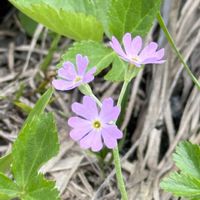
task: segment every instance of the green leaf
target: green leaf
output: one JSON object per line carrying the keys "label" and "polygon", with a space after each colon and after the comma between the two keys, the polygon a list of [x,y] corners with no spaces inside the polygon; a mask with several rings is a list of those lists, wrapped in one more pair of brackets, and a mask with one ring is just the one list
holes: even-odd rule
{"label": "green leaf", "polygon": [[[90,10],[92,4],[83,3],[79,0],[80,6],[78,3],[74,3],[74,1],[68,1],[72,3],[67,4],[67,2],[63,0],[64,1],[56,0],[50,0],[46,1],[42,0],[33,1],[15,0],[10,0],[10,2],[22,12],[34,20],[44,25],[53,31],[61,35],[77,40],[91,39],[92,40],[98,41],[102,40],[103,32],[103,28],[101,22],[96,19],[93,15],[86,15],[83,10]],[[92,14],[94,9],[91,9]]]}
{"label": "green leaf", "polygon": [[128,64],[126,63],[120,58],[116,55],[115,56],[114,61],[113,61],[111,70],[108,72],[104,78],[107,80],[112,81],[123,81],[125,76],[125,70],[128,66]]}
{"label": "green leaf", "polygon": [[199,145],[195,145],[185,141],[186,142],[181,142],[176,149],[176,153],[173,156],[173,158],[175,162],[177,167],[185,173],[186,173],[200,179],[200,149]]}
{"label": "green leaf", "polygon": [[14,104],[15,105],[19,108],[24,112],[28,114],[29,113],[31,112],[32,108],[28,105],[22,102],[18,101],[15,101],[13,102]]}
{"label": "green leaf", "polygon": [[9,171],[12,160],[12,154],[10,153],[0,158],[0,172],[5,173],[7,171]]}
{"label": "green leaf", "polygon": [[[59,146],[58,143],[58,136],[56,126],[53,115],[51,113],[45,114],[43,112],[53,93],[53,89],[51,88],[39,99],[34,108],[29,115],[18,137],[13,146],[12,154],[8,154],[8,155],[0,159],[0,166],[3,165],[2,169],[8,168],[12,160],[12,170],[14,178],[14,181],[11,180],[4,175],[0,173],[0,199],[5,200],[12,198],[18,197],[22,199],[40,200],[48,198],[50,200],[55,200],[60,199],[58,195],[59,195],[54,182],[45,180],[42,174],[38,174],[39,168],[47,161],[58,153]],[[4,161],[5,167],[3,164]]]}
{"label": "green leaf", "polygon": [[169,177],[164,179],[160,185],[163,189],[176,195],[177,196],[181,196],[191,198],[195,198],[200,197],[200,179],[184,174],[172,173]]}
{"label": "green leaf", "polygon": [[88,56],[89,62],[88,70],[95,66],[97,67],[97,71],[96,74],[100,73],[101,71],[110,65],[112,61],[114,56],[114,52],[109,48],[105,47],[103,44],[93,41],[81,41],[83,42],[78,42],[74,43],[72,47],[68,49],[68,51],[62,56],[62,60],[60,64],[57,66],[61,66],[65,61],[70,61],[74,63],[75,63],[75,59],[77,54],[81,54],[87,56]]}
{"label": "green leaf", "polygon": [[56,200],[61,199],[58,196],[58,192],[56,188],[55,187],[55,183],[52,181],[48,181],[44,179],[43,175],[39,174],[31,183],[27,189],[27,192],[23,198],[23,200],[43,200],[48,198],[48,200]]}
{"label": "green leaf", "polygon": [[154,21],[156,15],[160,8],[160,0],[148,0],[148,2],[145,0],[112,0],[112,4],[110,8],[108,16],[109,18],[109,28],[110,32],[114,35],[120,40],[121,40],[124,33],[129,32],[134,36],[139,35],[143,36],[148,33],[149,29],[152,27],[153,19]]}
{"label": "green leaf", "polygon": [[[95,15],[94,4],[89,0],[57,0],[47,0],[49,1],[44,1],[46,2],[50,5],[57,8],[58,9],[62,9],[66,11],[69,11],[79,13],[83,13],[89,15]],[[33,4],[35,1],[36,0],[32,0]],[[43,1],[39,0],[39,2],[41,2]],[[29,3],[30,5],[30,2]]]}
{"label": "green leaf", "polygon": [[94,6],[94,10],[95,14],[94,14],[99,21],[101,21],[102,25],[103,25],[104,31],[108,37],[111,37],[112,35],[109,30],[109,25],[108,12],[110,8],[111,4],[111,1],[113,0],[95,0],[93,6]]}
{"label": "green leaf", "polygon": [[[37,102],[25,121],[21,130],[19,134],[24,131],[23,130],[25,127],[26,129],[27,124],[30,123],[31,123],[32,119],[35,115],[39,115],[44,112],[45,107],[46,107],[50,100],[53,93],[53,88],[49,88],[42,96]],[[0,172],[1,170],[1,166],[3,167],[5,162],[5,165],[6,163],[5,167],[10,165],[12,161],[12,159],[11,152],[9,156],[9,157],[4,159],[8,159],[6,161],[2,158],[3,159],[1,163],[1,158],[0,161]]]}
{"label": "green leaf", "polygon": [[0,173],[0,197],[2,196],[1,200],[2,199],[4,198],[5,199],[18,197],[19,195],[19,189],[17,185],[10,179],[4,175],[5,174]]}
{"label": "green leaf", "polygon": [[13,164],[12,168],[14,176],[18,185],[22,188],[26,188],[28,184],[30,184],[34,180],[38,173],[39,168],[46,162],[51,158],[57,154],[59,148],[58,141],[57,131],[54,119],[52,113],[45,114],[35,115],[30,122],[26,124],[26,125],[23,129],[15,142],[13,146]]}
{"label": "green leaf", "polygon": [[176,162],[177,167],[181,170],[180,174],[176,173],[172,173],[169,177],[165,178],[164,179],[161,183],[161,187],[167,191],[172,193],[178,196],[181,196],[191,198],[194,200],[200,199],[200,160],[199,162],[200,154],[200,147],[197,145],[191,144],[190,142],[184,141],[186,142],[181,142],[176,148],[176,153],[173,154],[174,161]]}
{"label": "green leaf", "polygon": [[2,194],[0,194],[0,199],[3,200],[10,200],[10,197],[6,195]]}
{"label": "green leaf", "polygon": [[[36,115],[39,115],[44,112],[45,107],[47,106],[50,100],[53,93],[53,88],[49,88],[42,96],[37,102],[32,110],[28,116],[25,122],[24,121],[24,125],[23,127],[25,127],[27,123],[31,122],[33,117]],[[22,133],[23,129],[22,127],[21,131]]]}

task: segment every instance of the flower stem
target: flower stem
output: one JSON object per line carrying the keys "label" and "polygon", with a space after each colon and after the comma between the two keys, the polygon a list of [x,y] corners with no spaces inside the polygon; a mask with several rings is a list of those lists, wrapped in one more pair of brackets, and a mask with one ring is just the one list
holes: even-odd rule
{"label": "flower stem", "polygon": [[95,100],[99,107],[103,106],[102,105],[102,104],[96,96],[92,93],[90,96]]}
{"label": "flower stem", "polygon": [[114,163],[115,167],[116,174],[118,186],[119,189],[121,194],[122,200],[128,200],[128,196],[126,191],[125,184],[124,182],[122,173],[121,168],[119,153],[118,146],[116,146],[113,150]]}
{"label": "flower stem", "polygon": [[[124,182],[121,168],[120,157],[119,155],[118,144],[113,150],[114,163],[115,167],[116,174],[118,186],[119,189],[121,194],[122,200],[128,200],[128,198]],[[100,107],[102,106],[101,102],[98,99],[93,93],[91,89],[90,89],[88,85],[84,85],[83,87],[79,87],[79,88],[83,94],[90,95],[96,102]],[[124,81],[120,94],[118,99],[117,106],[120,107],[128,85],[129,83],[129,81]]]}
{"label": "flower stem", "polygon": [[[113,153],[115,168],[116,174],[118,186],[121,194],[122,200],[128,200],[128,196],[126,191],[125,184],[123,178],[121,167],[120,158],[119,154],[118,145],[113,149]],[[128,81],[124,81],[119,97],[117,104],[117,106],[121,107],[121,104],[125,93],[129,82]]]}
{"label": "flower stem", "polygon": [[120,94],[118,99],[117,106],[121,108],[122,101],[126,91],[127,87],[129,83],[129,81],[124,81]]}
{"label": "flower stem", "polygon": [[165,34],[166,37],[172,48],[173,48],[177,55],[180,61],[183,65],[189,75],[199,90],[200,90],[200,83],[196,78],[191,71],[189,67],[184,60],[184,59],[179,51],[176,46],[174,42],[172,37],[169,32],[161,15],[160,12],[157,15],[157,19],[160,26]]}
{"label": "flower stem", "polygon": [[79,90],[82,94],[91,96],[96,102],[100,108],[102,106],[101,102],[99,100],[94,94],[92,90],[88,84],[83,84],[79,86]]}

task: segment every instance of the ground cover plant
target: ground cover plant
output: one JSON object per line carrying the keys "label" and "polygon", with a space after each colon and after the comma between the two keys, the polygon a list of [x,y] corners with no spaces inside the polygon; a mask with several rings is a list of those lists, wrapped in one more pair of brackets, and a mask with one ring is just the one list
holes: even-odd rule
{"label": "ground cover plant", "polygon": [[[2,108],[1,130],[0,135],[3,139],[2,144],[7,148],[3,148],[0,163],[0,199],[115,199],[167,199],[186,198],[197,200],[200,196],[200,187],[199,176],[200,170],[199,153],[199,146],[188,142],[182,142],[178,144],[181,140],[189,140],[194,143],[199,143],[200,99],[199,62],[192,57],[199,54],[195,50],[199,44],[199,26],[197,18],[199,1],[193,2],[189,0],[176,5],[167,1],[153,0],[148,1],[144,0],[89,0],[41,1],[10,0],[10,10],[3,20],[2,27],[13,27],[12,15],[17,25],[16,29],[25,30],[26,40],[30,42],[30,46],[20,44],[23,39],[19,38],[19,42],[10,40],[8,48],[1,47],[2,58],[6,55],[6,61],[2,59],[2,90],[0,97]],[[170,32],[166,26],[169,19],[176,19],[178,26],[177,30],[172,27]],[[176,149],[173,160],[180,171],[167,175],[173,166],[171,153]],[[14,38],[15,34],[11,32],[2,31],[2,36]],[[175,10],[177,15],[171,18],[167,10]],[[7,67],[11,73],[5,77]],[[193,28],[189,25],[191,21],[195,22]],[[17,115],[13,117],[11,113],[16,111]],[[9,19],[12,23],[5,24]],[[180,37],[176,38],[174,32]],[[182,34],[187,35],[181,39]],[[19,123],[16,129],[15,123]]]}

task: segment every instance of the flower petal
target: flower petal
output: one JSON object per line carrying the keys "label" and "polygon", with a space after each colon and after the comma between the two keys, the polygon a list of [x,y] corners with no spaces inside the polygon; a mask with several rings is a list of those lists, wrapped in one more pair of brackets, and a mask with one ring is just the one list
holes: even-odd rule
{"label": "flower petal", "polygon": [[63,64],[63,68],[62,66],[58,71],[58,76],[67,80],[74,80],[77,74],[77,73],[74,66],[71,62],[66,62]]}
{"label": "flower petal", "polygon": [[79,117],[70,117],[68,120],[68,125],[74,128],[80,128],[89,126],[92,127],[91,124],[91,122],[87,120],[83,119]]}
{"label": "flower petal", "polygon": [[80,140],[80,146],[85,149],[87,149],[91,147],[94,140],[95,136],[97,132],[93,130],[90,132],[84,137]]}
{"label": "flower petal", "polygon": [[123,42],[126,54],[128,54],[126,55],[131,57],[132,52],[131,51],[131,39],[132,41],[131,34],[130,33],[126,33],[123,37]]}
{"label": "flower petal", "polygon": [[79,53],[76,57],[76,63],[78,71],[78,75],[83,76],[85,74],[89,61],[87,56],[82,57],[84,56],[80,55]]}
{"label": "flower petal", "polygon": [[117,145],[117,139],[112,137],[106,130],[107,129],[102,129],[102,133],[101,131],[104,143],[106,146],[107,147],[111,149],[115,148]]}
{"label": "flower petal", "polygon": [[71,138],[75,141],[79,141],[80,140],[91,131],[91,127],[87,126],[88,127],[80,128],[76,128],[71,130],[70,133],[69,132]]}
{"label": "flower petal", "polygon": [[92,69],[87,72],[83,78],[83,82],[86,83],[88,83],[92,81],[93,79],[94,81],[94,74],[96,71],[96,67],[93,67]]}
{"label": "flower petal", "polygon": [[96,152],[100,151],[103,147],[102,139],[101,134],[101,132],[100,131],[97,131],[94,133],[95,135],[92,142],[91,147],[92,151]]}
{"label": "flower petal", "polygon": [[94,114],[92,115],[96,117],[98,116],[98,109],[95,101],[92,97],[88,96],[84,96],[83,99],[83,104],[87,109],[87,111],[89,107],[90,112]]}
{"label": "flower petal", "polygon": [[73,84],[73,82],[59,79],[55,79],[52,81],[52,85],[53,85],[55,89],[63,91],[68,90],[70,90],[80,85],[80,82],[79,84],[77,83],[78,84]]}
{"label": "flower petal", "polygon": [[157,60],[163,59],[162,58],[164,57],[164,48],[163,48],[159,50],[155,53]]}
{"label": "flower petal", "polygon": [[148,58],[155,57],[155,53],[157,48],[158,48],[158,44],[154,42],[150,42],[141,52],[139,56],[141,60],[144,60]]}
{"label": "flower petal", "polygon": [[73,103],[71,107],[72,107],[72,111],[78,115],[86,119],[92,120],[96,118],[98,115],[98,110],[95,102],[92,98],[88,96],[84,96],[83,99],[83,104],[77,103],[78,102]]}
{"label": "flower petal", "polygon": [[150,58],[145,60],[141,63],[144,64],[161,64],[166,62],[166,60],[157,60],[157,58]]}
{"label": "flower petal", "polygon": [[142,47],[142,38],[139,36],[135,36],[137,37],[133,38],[131,45],[131,53],[132,57],[135,57],[140,51]]}
{"label": "flower petal", "polygon": [[100,119],[105,123],[107,123],[111,121],[115,121],[118,117],[120,112],[120,110],[117,106],[113,106],[113,102],[114,103],[112,98],[108,98],[103,100],[101,109],[100,114]]}
{"label": "flower petal", "polygon": [[105,127],[104,130],[110,137],[117,139],[121,139],[123,136],[123,134],[119,128],[115,125],[109,125]]}
{"label": "flower petal", "polygon": [[113,36],[112,38],[112,42],[110,42],[110,44],[114,51],[120,55],[121,56],[125,58],[127,57],[127,56],[122,49],[122,48],[118,40]]}

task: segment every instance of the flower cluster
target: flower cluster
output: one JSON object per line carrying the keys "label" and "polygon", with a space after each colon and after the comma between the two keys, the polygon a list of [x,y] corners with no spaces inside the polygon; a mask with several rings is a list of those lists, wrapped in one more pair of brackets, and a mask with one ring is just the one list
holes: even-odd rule
{"label": "flower cluster", "polygon": [[[114,149],[117,145],[117,140],[123,137],[122,133],[115,124],[120,112],[119,107],[115,106],[112,98],[108,98],[103,100],[101,107],[98,107],[96,103],[91,94],[91,96],[83,96],[83,104],[76,102],[72,104],[72,110],[77,116],[70,117],[68,121],[69,126],[73,128],[70,132],[71,138],[79,143],[82,148],[87,149],[91,148],[92,151],[100,151],[103,147],[105,143],[106,148]],[[138,36],[132,39],[131,35],[130,33],[126,33],[123,38],[123,48],[120,44],[118,40],[113,36],[110,44],[114,51],[124,60],[135,66],[140,67],[145,64],[156,63],[163,63],[164,49],[157,50],[158,46],[154,41],[149,44],[142,50],[142,40],[140,36]],[[94,74],[96,71],[96,66],[87,71],[87,69],[89,62],[87,56],[83,56],[79,54],[76,57],[76,66],[72,63],[68,61],[64,63],[62,67],[58,71],[58,78],[53,80],[52,85],[58,90],[64,91],[73,89],[77,87],[82,91],[82,87],[78,87],[82,85],[86,88],[86,91],[89,86],[85,84],[91,82],[94,78]]]}

